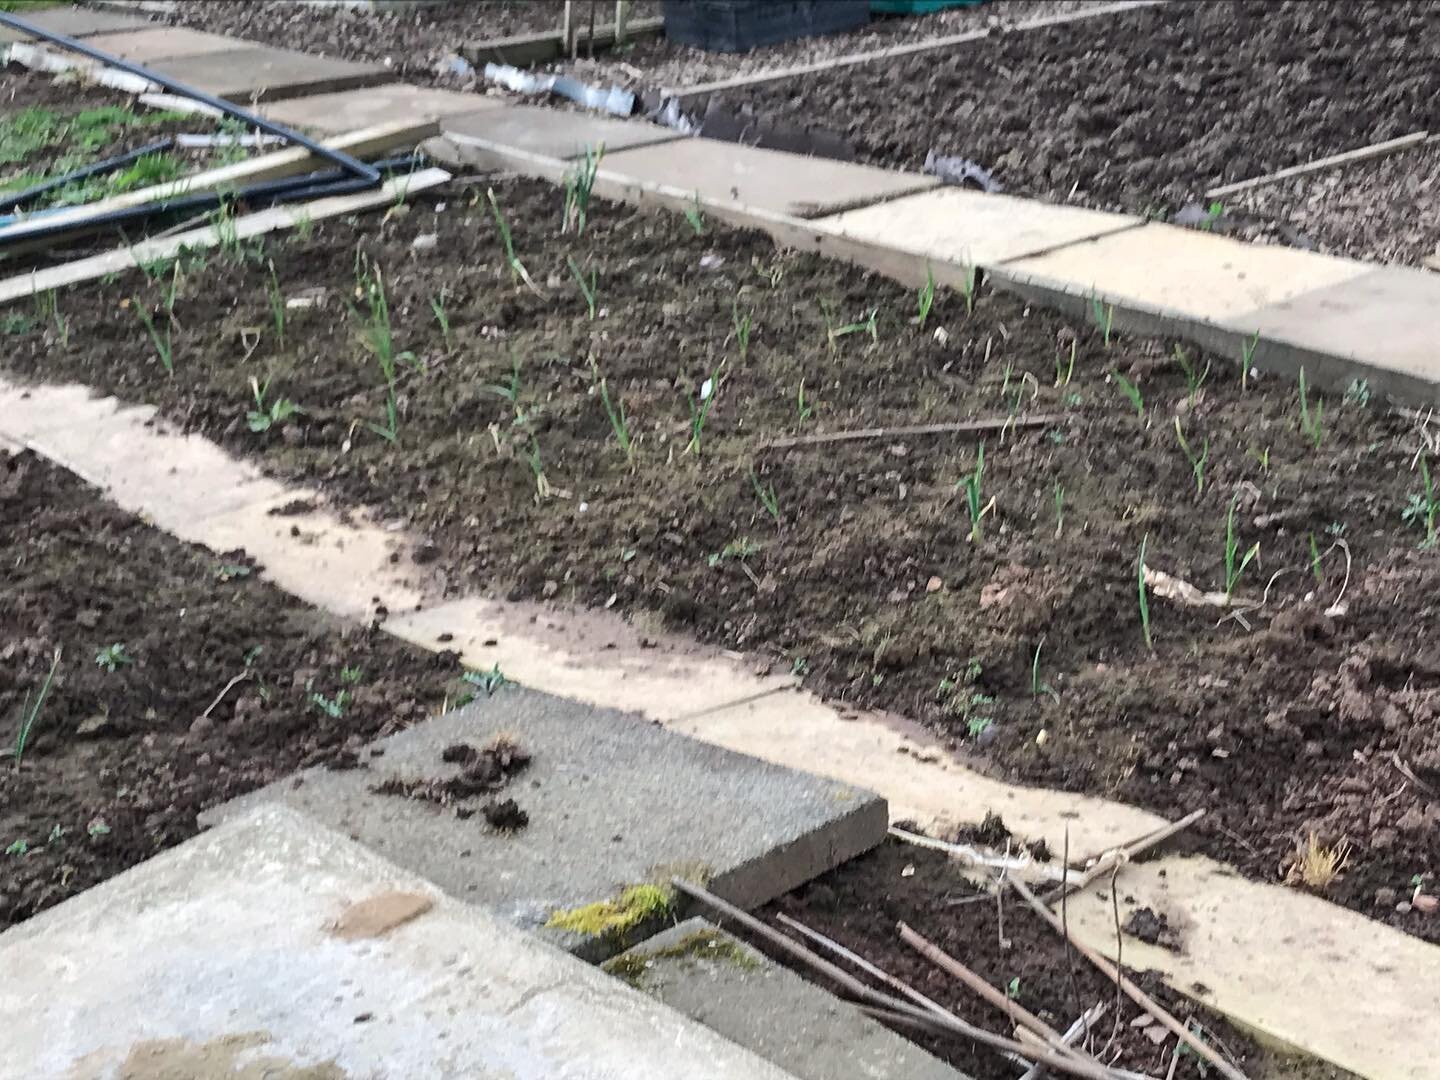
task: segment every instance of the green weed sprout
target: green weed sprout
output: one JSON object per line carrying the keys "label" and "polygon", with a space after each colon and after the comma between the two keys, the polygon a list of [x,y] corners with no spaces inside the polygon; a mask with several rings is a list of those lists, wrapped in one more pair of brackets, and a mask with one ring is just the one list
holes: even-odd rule
{"label": "green weed sprout", "polygon": [[447,352],[452,352],[454,347],[447,307],[447,302],[449,293],[448,286],[442,285],[437,295],[431,298],[429,303],[437,324],[440,328]]}
{"label": "green weed sprout", "polygon": [[1323,427],[1324,404],[1318,397],[1312,406],[1309,400],[1307,378],[1303,365],[1299,372],[1299,388],[1300,422],[1301,430],[1317,451],[1321,448],[1324,436]]}
{"label": "green weed sprout", "polygon": [[588,282],[573,256],[567,255],[567,264],[583,296],[586,306],[588,317],[592,321],[596,318],[597,310],[597,304],[596,300],[598,272],[592,268]]}
{"label": "green weed sprout", "polygon": [[20,767],[28,744],[37,724],[61,660],[61,651],[58,647],[53,654],[52,663],[38,692],[32,699],[28,691],[21,712],[13,752],[15,767]]}
{"label": "green weed sprout", "polygon": [[617,442],[625,456],[627,464],[633,468],[636,449],[622,400],[617,400],[613,404],[608,391],[607,381],[599,375],[598,367],[592,362],[592,371],[598,390],[602,405]]}
{"label": "green weed sprout", "polygon": [[748,311],[742,315],[738,308],[738,294],[732,301],[732,326],[739,353],[740,361],[744,362],[748,355],[748,347],[753,327],[752,314]]}
{"label": "green weed sprout", "polygon": [[925,326],[934,301],[935,291],[935,281],[932,268],[927,260],[926,269],[926,282],[919,290],[917,300],[917,325],[923,330]]}
{"label": "green weed sprout", "polygon": [[270,382],[268,378],[263,385],[253,375],[250,380],[255,407],[247,412],[247,423],[250,431],[257,434],[265,433],[280,426],[291,417],[304,411],[291,400],[281,397],[266,405],[266,398]]}
{"label": "green weed sprout", "polygon": [[1424,548],[1435,548],[1437,541],[1437,514],[1440,514],[1440,502],[1437,498],[1427,458],[1422,454],[1420,464],[1423,483],[1423,492],[1419,494],[1412,494],[1407,505],[1402,511],[1402,519],[1408,524],[1422,523],[1427,538],[1420,544]]}
{"label": "green weed sprout", "polygon": [[1117,371],[1112,371],[1112,377],[1119,388],[1136,412],[1138,418],[1143,421],[1145,413],[1145,406],[1142,394],[1136,384]]}
{"label": "green weed sprout", "polygon": [[978,268],[972,265],[965,268],[961,284],[961,289],[965,302],[967,316],[972,315],[977,295],[978,277]]}
{"label": "green weed sprout", "polygon": [[173,377],[174,373],[172,323],[167,320],[163,335],[158,330],[147,307],[136,298],[132,298],[132,305],[136,311],[138,317],[148,334],[163,367],[167,374]]}
{"label": "green weed sprout", "polygon": [[1203,493],[1206,465],[1208,460],[1209,446],[1209,441],[1207,436],[1199,455],[1194,452],[1182,429],[1180,418],[1176,416],[1174,425],[1178,443],[1191,467],[1197,490],[1197,497]]}
{"label": "green weed sprout", "polygon": [[1056,482],[1053,489],[1053,502],[1056,520],[1055,537],[1058,540],[1062,538],[1064,521],[1065,489],[1062,483]]}
{"label": "green weed sprout", "polygon": [[966,507],[971,523],[969,539],[973,544],[982,541],[982,523],[984,516],[994,508],[994,499],[988,504],[982,504],[983,496],[982,492],[984,472],[984,442],[978,448],[976,463],[973,472],[958,483],[956,487],[963,487]]}
{"label": "green weed sprout", "polygon": [[806,397],[804,380],[802,379],[798,389],[796,403],[797,419],[802,424],[812,418],[814,412],[813,405]]}
{"label": "green weed sprout", "polygon": [[1310,532],[1308,536],[1308,544],[1310,555],[1310,569],[1318,587],[1323,588],[1325,584],[1325,577],[1321,565],[1321,556],[1314,533]]}
{"label": "green weed sprout", "polygon": [[1069,347],[1068,362],[1062,368],[1062,360],[1061,355],[1057,353],[1055,361],[1056,377],[1054,387],[1061,388],[1069,385],[1072,379],[1076,361],[1077,349],[1077,342],[1072,340]]}
{"label": "green weed sprout", "polygon": [[831,327],[827,330],[829,343],[833,350],[837,340],[843,337],[860,332],[867,332],[870,336],[873,343],[878,343],[878,336],[877,323],[878,309],[873,307],[864,319],[852,323]]}
{"label": "green weed sprout", "polygon": [[1193,403],[1209,374],[1212,367],[1208,360],[1203,370],[1198,370],[1188,353],[1181,345],[1175,344],[1172,354],[1177,364],[1181,368],[1186,380],[1188,391],[1189,400]]}
{"label": "green weed sprout", "polygon": [[1103,304],[1098,297],[1091,297],[1091,313],[1093,321],[1102,334],[1104,347],[1108,349],[1112,341],[1114,310],[1114,304]]}
{"label": "green weed sprout", "polygon": [[522,281],[534,291],[538,290],[525,267],[515,252],[511,228],[499,205],[492,188],[487,188],[486,195],[502,241],[507,266],[510,270],[512,282]]}
{"label": "green weed sprout", "polygon": [[1260,549],[1259,541],[1252,545],[1243,555],[1239,555],[1239,544],[1235,527],[1235,511],[1239,496],[1233,496],[1227,514],[1224,553],[1225,579],[1225,594],[1227,601],[1232,598],[1239,579],[1250,562],[1259,556]]}
{"label": "green weed sprout", "polygon": [[749,474],[755,492],[769,516],[779,525],[780,515],[778,500],[773,484],[763,485],[752,467]]}
{"label": "green weed sprout", "polygon": [[283,345],[285,337],[286,305],[286,299],[279,285],[273,260],[268,260],[268,275],[266,283],[266,296],[278,342]]}
{"label": "green weed sprout", "polygon": [[561,233],[567,232],[573,229],[577,236],[583,235],[588,219],[588,210],[593,188],[604,151],[603,141],[593,148],[586,146],[584,163],[575,170],[566,172],[564,179],[564,206]]}
{"label": "green weed sprout", "polygon": [[1045,638],[1043,634],[1034,651],[1032,658],[1031,681],[1031,694],[1033,698],[1046,694],[1059,701],[1059,695],[1053,688],[1041,681],[1040,674],[1040,660]]}
{"label": "green weed sprout", "polygon": [[525,459],[534,477],[537,501],[542,501],[550,496],[551,489],[545,473],[537,439],[531,434],[529,446],[525,453]]}
{"label": "green weed sprout", "polygon": [[98,666],[113,674],[121,667],[133,664],[133,660],[126,651],[123,643],[114,643],[99,650],[96,655],[95,661]]}
{"label": "green weed sprout", "polygon": [[60,311],[58,305],[58,295],[56,290],[52,288],[35,294],[35,303],[37,315],[40,319],[51,322],[56,329],[60,345],[64,347],[68,347],[69,321]]}
{"label": "green weed sprout", "polygon": [[1137,572],[1138,606],[1141,620],[1143,637],[1146,647],[1153,650],[1153,646],[1148,599],[1148,590],[1145,573],[1146,569],[1146,555],[1148,544],[1148,533],[1142,538],[1137,561]]}
{"label": "green weed sprout", "polygon": [[684,207],[682,211],[685,218],[696,236],[703,237],[706,232],[705,218],[701,208],[700,197],[697,189],[694,194],[692,204]]}
{"label": "green weed sprout", "polygon": [[1252,361],[1260,339],[1260,335],[1258,331],[1246,342],[1242,343],[1242,391],[1248,389],[1248,378],[1253,366]]}
{"label": "green weed sprout", "polygon": [[689,398],[691,437],[686,448],[687,453],[700,454],[703,431],[711,411],[717,399],[720,382],[721,367],[717,366],[711,376],[704,381],[700,389],[698,400],[693,396]]}
{"label": "green weed sprout", "polygon": [[367,304],[367,314],[362,316],[352,307],[352,314],[362,322],[361,341],[374,356],[382,374],[382,385],[386,392],[384,424],[367,421],[366,425],[373,432],[390,443],[396,442],[398,437],[397,361],[406,361],[419,368],[414,353],[407,351],[396,353],[389,309],[382,274],[377,267],[373,275],[360,266],[357,275],[357,290],[363,294]]}

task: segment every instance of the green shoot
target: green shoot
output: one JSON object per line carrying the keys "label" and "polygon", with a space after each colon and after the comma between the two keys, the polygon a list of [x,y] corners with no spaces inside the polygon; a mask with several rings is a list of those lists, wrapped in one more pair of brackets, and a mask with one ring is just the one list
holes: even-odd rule
{"label": "green shoot", "polygon": [[265,398],[269,387],[269,379],[262,385],[253,375],[250,380],[255,407],[247,412],[247,421],[250,431],[257,434],[264,433],[277,428],[292,416],[304,411],[293,402],[283,397],[274,400],[267,406]]}
{"label": "green shoot", "polygon": [[526,269],[515,253],[511,228],[497,201],[492,188],[487,188],[486,195],[502,241],[507,266],[510,270],[512,282],[522,281],[533,290],[538,291]]}
{"label": "green shoot", "polygon": [[27,693],[20,715],[13,753],[16,769],[20,767],[28,744],[41,714],[44,704],[52,685],[61,660],[61,651],[58,647],[53,654],[52,663],[37,695],[33,698]]}
{"label": "green shoot", "polygon": [[532,433],[530,440],[529,448],[525,453],[525,459],[532,472],[535,481],[537,502],[548,498],[551,490],[544,469],[537,440]]}
{"label": "green shoot", "polygon": [[490,671],[484,672],[477,670],[467,670],[462,677],[463,681],[484,691],[488,696],[492,696],[498,690],[508,685],[510,681],[502,673],[497,662]]}
{"label": "green shoot", "polygon": [[1408,504],[1402,511],[1402,519],[1408,524],[1422,524],[1427,536],[1420,546],[1427,549],[1437,546],[1437,515],[1440,515],[1440,501],[1437,497],[1426,455],[1421,454],[1420,465],[1423,483],[1423,493],[1411,495]]}
{"label": "green shoot", "polygon": [[1055,482],[1053,490],[1053,502],[1056,521],[1055,536],[1056,540],[1062,539],[1064,520],[1065,488],[1061,483]]}
{"label": "green shoot", "polygon": [[878,313],[878,308],[872,308],[866,317],[859,321],[839,326],[833,326],[827,331],[829,343],[833,350],[838,339],[858,332],[868,332],[871,337],[873,343],[878,343],[878,334],[876,322]]}
{"label": "green shoot", "polygon": [[732,324],[734,336],[739,350],[739,356],[742,363],[747,359],[749,342],[753,328],[752,315],[748,310],[742,317],[738,307],[738,294],[732,301]]}
{"label": "green shoot", "polygon": [[935,281],[932,268],[927,260],[926,269],[926,282],[918,291],[916,324],[923,330],[932,307],[935,294]]}
{"label": "green shoot", "polygon": [[1317,397],[1312,408],[1309,398],[1306,374],[1303,365],[1299,372],[1300,423],[1302,431],[1317,451],[1321,448],[1324,436],[1323,427],[1323,402]]}
{"label": "green shoot", "polygon": [[283,345],[285,337],[286,299],[279,285],[273,260],[268,260],[268,277],[266,283],[266,295],[277,337],[278,342]]}
{"label": "green shoot", "polygon": [[711,411],[718,397],[721,367],[717,366],[711,376],[704,381],[701,387],[698,400],[693,396],[689,398],[691,437],[686,448],[687,453],[700,454],[703,431]]}
{"label": "green shoot", "polygon": [[308,212],[303,212],[296,219],[294,225],[294,234],[302,244],[308,244],[313,234],[315,224],[313,219]]}
{"label": "green shoot", "polygon": [[974,265],[966,267],[962,280],[961,289],[965,302],[967,316],[973,314],[977,291],[978,268]]}
{"label": "green shoot", "polygon": [[796,402],[797,416],[798,421],[802,424],[812,418],[814,412],[813,405],[806,397],[804,380],[802,379],[798,389]]}
{"label": "green shoot", "polygon": [[453,351],[454,346],[450,323],[447,310],[448,286],[443,284],[437,295],[429,300],[432,312],[441,331],[447,353]]}
{"label": "green shoot", "polygon": [[1146,554],[1148,543],[1148,533],[1142,540],[1137,561],[1137,572],[1138,604],[1142,627],[1143,636],[1146,647],[1153,650],[1153,646],[1148,599],[1148,590],[1145,573],[1146,569]]}
{"label": "green shoot", "polygon": [[1070,384],[1075,367],[1077,350],[1077,342],[1072,339],[1069,347],[1068,362],[1062,366],[1062,356],[1057,353],[1055,360],[1056,379],[1054,385],[1058,388],[1064,387]]}
{"label": "green shoot", "polygon": [[60,312],[58,305],[58,296],[55,289],[49,289],[35,294],[35,307],[38,319],[51,322],[55,327],[61,347],[68,347],[69,320]]}
{"label": "green shoot", "polygon": [[1178,442],[1190,466],[1196,483],[1197,497],[1203,494],[1205,471],[1209,450],[1209,441],[1207,436],[1199,455],[1194,452],[1182,429],[1180,417],[1176,417],[1174,426]]}
{"label": "green shoot", "polygon": [[1102,304],[1098,297],[1091,297],[1091,313],[1093,321],[1102,334],[1104,347],[1108,349],[1112,341],[1114,310],[1114,304]]}
{"label": "green shoot", "polygon": [[126,651],[123,643],[114,643],[99,650],[96,655],[95,661],[98,666],[113,674],[121,667],[133,664],[133,660]]}
{"label": "green shoot", "polygon": [[[1053,688],[1041,681],[1040,674],[1040,660],[1045,638],[1043,634],[1034,651],[1032,658],[1031,681],[1031,697],[1038,697],[1044,694],[1048,694],[1058,702],[1060,697]],[[1018,985],[1018,979],[1013,982]]]}
{"label": "green shoot", "polygon": [[1173,357],[1184,373],[1189,393],[1189,400],[1193,403],[1210,372],[1211,365],[1208,360],[1203,371],[1198,371],[1186,350],[1177,343],[1173,349]]}
{"label": "green shoot", "polygon": [[1145,406],[1142,394],[1138,387],[1123,375],[1116,371],[1112,371],[1112,377],[1119,388],[1136,412],[1138,418],[1143,421],[1145,413]]}
{"label": "green shoot", "polygon": [[132,298],[132,305],[151,340],[161,363],[168,375],[174,376],[172,328],[172,323],[167,320],[163,335],[159,332],[147,307],[136,298]]}
{"label": "green shoot", "polygon": [[1261,335],[1257,331],[1248,342],[1242,343],[1242,391],[1248,389],[1248,378],[1253,366],[1253,359]]}
{"label": "green shoot", "polygon": [[592,375],[596,383],[603,408],[618,444],[625,456],[627,464],[633,468],[636,450],[631,430],[625,412],[623,401],[619,400],[612,402],[608,389],[607,381],[599,375],[598,366],[592,361]]}
{"label": "green shoot", "polygon": [[694,193],[692,205],[685,206],[682,211],[685,218],[696,236],[704,237],[706,230],[705,219],[701,207],[700,198],[698,190]]}
{"label": "green shoot", "polygon": [[1308,543],[1310,555],[1310,566],[1312,574],[1319,588],[1324,588],[1326,581],[1321,565],[1322,558],[1314,533],[1310,532],[1308,536]]}
{"label": "green shoot", "polygon": [[565,233],[573,229],[577,236],[583,235],[588,219],[588,209],[593,188],[604,151],[603,141],[593,148],[586,146],[584,163],[575,170],[566,173],[564,179],[564,206],[561,232]]}
{"label": "green shoot", "polygon": [[1258,556],[1260,551],[1260,545],[1257,541],[1243,555],[1239,555],[1239,542],[1236,535],[1235,522],[1235,511],[1239,496],[1233,496],[1227,514],[1224,553],[1225,577],[1225,594],[1227,601],[1232,598],[1239,579],[1250,562]]}
{"label": "green shoot", "polygon": [[982,541],[982,522],[985,515],[994,509],[995,503],[994,498],[987,504],[982,504],[983,497],[982,490],[984,471],[984,442],[978,448],[976,464],[972,473],[957,483],[957,488],[963,487],[966,507],[971,523],[969,539],[973,544]]}
{"label": "green shoot", "polygon": [[592,321],[596,318],[597,310],[596,299],[598,271],[592,269],[588,282],[573,256],[567,255],[567,264],[583,296],[586,306],[588,317]]}
{"label": "green shoot", "polygon": [[382,374],[382,385],[386,392],[384,423],[367,422],[365,426],[391,444],[398,439],[397,360],[404,360],[419,367],[414,354],[408,351],[397,353],[395,349],[389,309],[382,275],[378,268],[371,275],[362,265],[358,265],[357,290],[367,301],[368,315],[360,316],[352,306],[351,313],[362,322],[361,341],[375,357]]}
{"label": "green shoot", "polygon": [[779,525],[780,519],[780,514],[777,495],[773,484],[763,485],[752,467],[749,474],[755,492],[769,516]]}

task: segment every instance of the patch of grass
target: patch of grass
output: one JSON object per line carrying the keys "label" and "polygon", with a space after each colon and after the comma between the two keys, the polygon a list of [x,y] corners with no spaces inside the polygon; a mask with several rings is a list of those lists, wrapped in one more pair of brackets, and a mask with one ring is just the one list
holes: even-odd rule
{"label": "patch of grass", "polygon": [[269,378],[262,384],[252,375],[250,382],[255,407],[247,412],[247,424],[251,432],[259,434],[277,429],[293,416],[304,411],[292,401],[283,397],[276,398],[267,404],[266,399],[270,382]]}
{"label": "patch of grass", "polygon": [[13,752],[16,769],[20,767],[27,747],[38,722],[61,661],[61,651],[58,647],[53,654],[52,663],[37,693],[32,698],[28,691],[20,712]]}
{"label": "patch of grass", "polygon": [[1284,873],[1284,882],[1289,885],[1302,884],[1313,889],[1322,890],[1338,880],[1349,860],[1350,844],[1343,839],[1332,846],[1322,845],[1312,831],[1304,841],[1298,841]]}

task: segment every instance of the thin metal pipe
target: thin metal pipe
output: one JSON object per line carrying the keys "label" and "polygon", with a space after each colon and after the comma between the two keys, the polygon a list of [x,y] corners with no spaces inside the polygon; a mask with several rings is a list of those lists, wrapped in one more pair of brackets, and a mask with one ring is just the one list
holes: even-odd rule
{"label": "thin metal pipe", "polygon": [[204,104],[261,131],[273,134],[302,147],[375,186],[381,179],[379,170],[341,151],[330,148],[284,125],[273,122],[237,105],[194,88],[137,64],[132,63],[92,47],[79,40],[46,30],[27,20],[11,14],[0,12],[0,24],[96,60],[108,66],[148,80],[176,94]]}
{"label": "thin metal pipe", "polygon": [[0,211],[10,211],[23,206],[52,191],[74,182],[113,172],[145,156],[164,152],[173,147],[175,140],[170,136],[125,153],[85,166],[18,192],[0,198]]}

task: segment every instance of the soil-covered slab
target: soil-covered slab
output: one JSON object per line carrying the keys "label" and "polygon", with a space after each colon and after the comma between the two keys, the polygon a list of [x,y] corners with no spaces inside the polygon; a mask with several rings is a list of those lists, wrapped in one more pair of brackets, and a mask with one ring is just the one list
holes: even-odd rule
{"label": "soil-covered slab", "polygon": [[[510,231],[518,266],[508,262],[486,188],[454,188],[378,217],[320,223],[261,252],[244,247],[184,263],[160,285],[133,276],[57,297],[69,335],[40,324],[10,340],[6,368],[31,378],[70,379],[161,407],[172,420],[414,531],[456,589],[598,604],[756,654],[836,700],[896,709],[1013,777],[1127,800],[1175,817],[1205,804],[1204,849],[1266,879],[1299,878],[1295,851],[1309,842],[1349,853],[1325,895],[1429,938],[1440,938],[1440,918],[1410,903],[1417,883],[1433,889],[1440,810],[1440,659],[1431,640],[1440,564],[1426,540],[1419,453],[1434,437],[1359,386],[1325,402],[1286,383],[1239,379],[1235,363],[1156,341],[1114,337],[982,289],[971,299],[941,290],[920,325],[918,296],[871,274],[778,251],[763,237],[595,202],[584,235],[561,231],[563,193],[536,182],[497,179],[491,191]],[[1232,607],[1167,599],[1162,582],[1147,587],[1152,648],[1141,630],[1136,559],[1205,591],[1226,591],[1227,516],[1233,508]],[[990,434],[906,436],[888,429],[982,418],[997,421]],[[879,427],[868,438],[794,445],[782,441]],[[171,376],[157,354],[157,333],[174,355]]]}
{"label": "soil-covered slab", "polygon": [[[0,453],[0,712],[7,755],[0,759],[0,928],[28,917],[197,833],[197,813],[308,765],[346,765],[369,738],[401,729],[437,710],[458,670],[453,658],[416,651],[373,629],[340,625],[274,589],[242,551],[219,555],[186,545],[116,508],[71,474],[29,453]],[[34,711],[27,739],[16,731]]]}

